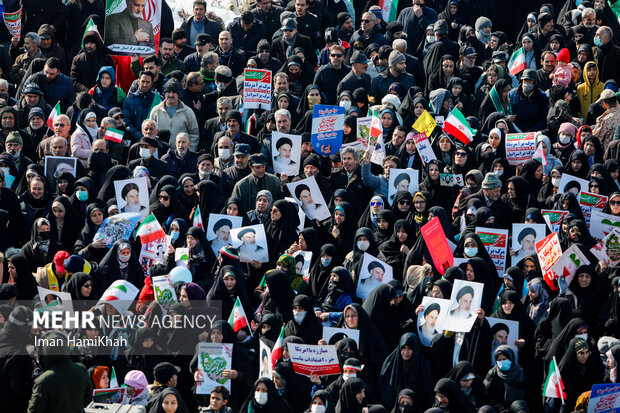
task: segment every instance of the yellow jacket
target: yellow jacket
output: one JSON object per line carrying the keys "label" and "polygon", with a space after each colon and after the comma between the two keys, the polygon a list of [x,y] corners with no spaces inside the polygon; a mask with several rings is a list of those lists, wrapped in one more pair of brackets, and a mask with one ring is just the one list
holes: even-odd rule
{"label": "yellow jacket", "polygon": [[[585,120],[587,117],[589,108],[591,104],[597,101],[604,88],[604,84],[599,79],[600,72],[598,67],[595,62],[590,61],[585,64],[583,71],[583,76],[584,82],[577,86],[577,91],[576,93],[579,100],[581,109],[580,112],[580,116]],[[587,76],[587,68],[593,64],[597,69],[597,74],[594,82],[591,84]]]}

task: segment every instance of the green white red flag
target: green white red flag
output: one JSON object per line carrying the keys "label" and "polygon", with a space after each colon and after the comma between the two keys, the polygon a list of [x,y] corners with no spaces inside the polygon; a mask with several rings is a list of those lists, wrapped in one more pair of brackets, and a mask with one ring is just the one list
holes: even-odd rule
{"label": "green white red flag", "polygon": [[112,141],[112,142],[121,143],[124,135],[125,134],[121,131],[110,127],[106,129],[106,132],[104,136],[104,139]]}
{"label": "green white red flag", "polygon": [[272,368],[274,368],[276,364],[277,361],[282,358],[282,351],[284,335],[284,325],[283,325],[280,332],[279,336],[272,350],[271,354],[271,358]]}
{"label": "green white red flag", "polygon": [[556,398],[560,398],[563,404],[566,397],[564,390],[564,385],[560,373],[558,366],[554,357],[550,364],[548,376],[545,382],[543,393],[544,397]]}
{"label": "green white red flag", "polygon": [[466,145],[473,141],[474,136],[476,135],[477,131],[469,126],[465,117],[459,109],[455,107],[453,110],[444,122],[443,129],[445,132],[453,136]]}
{"label": "green white red flag", "polygon": [[200,228],[204,230],[204,228],[201,213],[199,206],[198,207],[197,205],[192,218],[193,222],[193,224],[192,225]]}
{"label": "green white red flag", "polygon": [[525,60],[525,52],[522,46],[514,51],[509,61],[508,66],[509,72],[515,76],[519,73],[527,68],[527,64]]}
{"label": "green white red flag", "polygon": [[49,128],[53,129],[54,120],[59,116],[61,115],[60,102],[59,103],[58,101],[52,110],[49,115],[46,123]]}
{"label": "green white red flag", "polygon": [[148,215],[139,227],[138,227],[136,235],[141,237],[141,244],[146,244],[165,237],[166,235],[163,229],[153,214],[152,212],[149,216]]}
{"label": "green white red flag", "polygon": [[232,328],[235,333],[247,326],[249,330],[249,323],[242,305],[238,297],[237,297],[234,305],[230,315],[228,321]]}

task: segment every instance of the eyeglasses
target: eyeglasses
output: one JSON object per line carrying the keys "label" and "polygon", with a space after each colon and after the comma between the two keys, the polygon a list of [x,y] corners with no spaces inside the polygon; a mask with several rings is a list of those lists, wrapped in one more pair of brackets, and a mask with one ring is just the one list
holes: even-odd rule
{"label": "eyeglasses", "polygon": [[382,205],[382,202],[376,201],[378,202],[370,202],[370,205],[371,207],[380,206]]}
{"label": "eyeglasses", "polygon": [[592,188],[599,188],[599,185],[595,184],[590,184],[589,187]]}
{"label": "eyeglasses", "polygon": [[167,201],[171,198],[167,195],[159,195],[158,199],[159,197],[159,200],[161,200]]}
{"label": "eyeglasses", "polygon": [[90,288],[92,288],[92,284],[91,283],[87,283],[83,285],[83,287]]}
{"label": "eyeglasses", "polygon": [[54,127],[63,127],[67,126],[67,125],[63,123],[59,123],[57,124],[53,124]]}
{"label": "eyeglasses", "polygon": [[333,57],[338,58],[342,58],[343,56],[343,54],[337,54],[331,53],[330,55]]}
{"label": "eyeglasses", "polygon": [[426,203],[426,201],[424,200],[418,200],[414,201],[414,204],[417,205],[421,205]]}
{"label": "eyeglasses", "polygon": [[362,19],[361,22],[364,23],[369,23],[373,20],[367,19]]}
{"label": "eyeglasses", "polygon": [[399,205],[410,205],[411,203],[411,201],[405,200],[401,200],[400,202],[399,200]]}
{"label": "eyeglasses", "polygon": [[120,119],[118,118],[123,119],[124,117],[124,115],[122,114],[118,114],[114,116],[114,119]]}

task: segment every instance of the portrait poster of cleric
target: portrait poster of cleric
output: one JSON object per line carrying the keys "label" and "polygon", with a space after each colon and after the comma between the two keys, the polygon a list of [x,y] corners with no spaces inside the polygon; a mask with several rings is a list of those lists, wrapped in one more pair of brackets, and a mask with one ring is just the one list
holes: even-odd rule
{"label": "portrait poster of cleric", "polygon": [[326,203],[316,181],[316,177],[312,176],[295,182],[288,183],[287,186],[291,194],[306,215],[311,220],[323,220],[329,218],[331,214],[330,213]]}
{"label": "portrait poster of cleric", "polygon": [[274,172],[280,174],[285,174],[291,176],[298,174],[301,155],[301,136],[286,134],[274,131],[271,138],[272,146],[271,151],[273,159]]}
{"label": "portrait poster of cleric", "polygon": [[512,229],[512,249],[514,253],[512,256],[512,265],[515,265],[524,258],[528,256],[532,256],[536,255],[536,249],[535,244],[546,236],[546,224],[513,224]]}
{"label": "portrait poster of cleric", "polygon": [[55,188],[59,175],[63,172],[68,172],[74,176],[76,176],[77,160],[78,159],[70,157],[52,156],[46,156],[45,159],[44,169],[44,173],[47,183],[50,188]]}
{"label": "portrait poster of cleric", "polygon": [[390,169],[388,191],[388,201],[390,205],[392,205],[397,192],[402,191],[406,191],[414,195],[419,188],[418,179],[419,181],[419,171],[412,169],[396,169]]}
{"label": "portrait poster of cleric", "polygon": [[475,311],[480,308],[484,284],[462,280],[455,280],[450,300],[450,305],[444,329],[449,331],[458,332],[468,332],[470,331],[477,316]]}
{"label": "portrait poster of cleric", "polygon": [[450,300],[446,299],[436,298],[425,296],[422,301],[420,310],[417,314],[417,325],[418,335],[422,344],[425,346],[430,347],[434,336],[443,332],[443,328],[448,314],[450,304]]}
{"label": "portrait poster of cleric", "polygon": [[379,286],[393,280],[393,270],[391,266],[371,255],[365,252],[360,272],[356,292],[357,297],[361,299],[366,299],[372,290]]}
{"label": "portrait poster of cleric", "polygon": [[216,255],[216,257],[221,248],[232,243],[230,237],[230,233],[231,229],[242,227],[243,218],[239,216],[233,216],[217,214],[210,214],[206,230],[206,239],[211,243],[211,247]]}
{"label": "portrait poster of cleric", "polygon": [[141,221],[145,219],[148,214],[149,206],[149,194],[147,181],[147,177],[142,177],[136,178],[114,181],[115,193],[120,213],[128,212],[141,213]]}
{"label": "portrait poster of cleric", "polygon": [[104,43],[114,54],[126,56],[155,54],[159,40],[159,36],[161,16],[161,0],[106,0]]}
{"label": "portrait poster of cleric", "polygon": [[240,257],[240,262],[250,262],[254,261],[263,262],[268,262],[269,258],[267,242],[264,226],[260,224],[249,226],[233,229],[230,232],[230,237],[233,246],[239,249]]}

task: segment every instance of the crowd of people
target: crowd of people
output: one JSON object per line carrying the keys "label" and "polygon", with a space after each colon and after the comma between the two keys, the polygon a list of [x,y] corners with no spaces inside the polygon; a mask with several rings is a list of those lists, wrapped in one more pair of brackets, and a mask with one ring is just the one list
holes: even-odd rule
{"label": "crowd of people", "polygon": [[[162,0],[157,55],[116,56],[104,43],[106,2],[99,0],[22,0],[22,35],[12,36],[0,27],[0,261],[0,410],[11,413],[80,412],[93,400],[93,391],[109,388],[112,379],[125,389],[123,403],[144,407],[148,413],[251,413],[586,412],[593,384],[617,383],[620,352],[620,274],[612,261],[597,259],[590,249],[597,244],[578,198],[583,191],[604,197],[608,224],[620,223],[620,46],[619,2],[607,0],[567,0],[500,2],[489,0],[352,0],[256,0],[226,25],[204,0],[194,0],[191,17],[175,29],[170,7]],[[33,310],[47,304],[37,288],[70,294],[73,309],[101,314],[112,308],[95,304],[113,282],[128,282],[140,291],[126,314],[132,317],[159,311],[152,280],[181,266],[190,271],[190,279],[173,284],[178,302],[168,309],[172,315],[198,314],[208,307],[220,306],[222,319],[203,331],[165,333],[149,325],[123,332],[131,344],[97,355],[87,347],[69,347],[66,332],[32,329]],[[169,246],[150,267],[139,260],[142,249],[140,235],[118,240],[111,248],[95,236],[106,218],[128,211],[152,213],[169,238]],[[534,246],[539,234],[534,230],[512,233],[514,224],[543,224],[545,236],[553,232],[542,210],[553,210],[562,217],[555,225],[562,252],[575,246],[588,261],[554,280],[544,274]],[[312,140],[313,107],[320,104],[344,107],[343,148],[324,155],[315,152]],[[335,345],[342,374],[326,376],[297,374],[287,347],[292,344]],[[226,384],[199,395],[198,342],[232,343],[232,367],[221,374]],[[425,297],[448,300],[461,280],[484,284],[479,308],[468,308],[475,289],[466,286],[455,295],[464,318],[472,318],[469,331],[436,331],[440,304],[422,305]],[[244,107],[244,68],[269,69],[272,74],[271,110]],[[491,256],[476,231],[478,227],[507,230],[524,248],[508,251],[507,269],[496,276],[497,256]],[[434,262],[421,228],[437,217],[457,262],[450,268]],[[369,150],[358,151],[358,119],[374,113],[379,119],[385,154],[378,164]],[[153,40],[143,23],[145,0],[125,0],[123,35],[129,41]],[[533,132],[536,146],[543,154],[516,165],[507,159],[507,135]],[[214,241],[204,230],[211,214],[234,216],[244,227],[263,226],[266,245],[256,246],[256,229],[240,232],[241,248],[228,237],[232,220],[216,225]],[[416,144],[415,121],[429,114],[438,124],[427,133],[434,159],[423,161]],[[469,144],[443,131],[441,125],[458,108],[474,134]],[[122,199],[116,199],[115,181],[145,177],[149,191],[149,206],[137,204],[137,187],[127,186]],[[301,136],[300,159],[288,161],[294,140],[279,141],[273,154],[272,133]],[[565,395],[550,395],[542,390],[554,371],[562,377]],[[275,350],[271,375],[259,376],[263,345]],[[238,303],[247,315],[248,327],[237,329],[227,322]],[[357,331],[332,342],[322,339],[324,326]],[[42,334],[63,344],[64,352],[33,344]],[[76,158],[75,168],[49,170],[57,157]],[[117,333],[99,327],[79,332],[88,338]],[[322,221],[307,208],[313,201],[330,212]],[[305,184],[290,192],[288,184],[310,178],[316,182],[318,192]],[[442,174],[461,175],[463,185],[442,183]],[[417,170],[418,183],[407,172],[390,180],[390,170]],[[357,287],[365,273],[371,273],[362,299]],[[581,180],[575,185],[560,186],[564,174]],[[518,324],[518,337],[512,342],[508,326]],[[178,251],[187,250],[187,262],[178,263]],[[294,164],[295,174],[275,173]],[[383,282],[389,266],[393,280]],[[368,254],[377,260],[364,266]]]}

